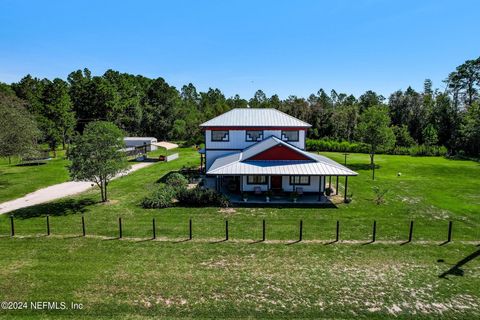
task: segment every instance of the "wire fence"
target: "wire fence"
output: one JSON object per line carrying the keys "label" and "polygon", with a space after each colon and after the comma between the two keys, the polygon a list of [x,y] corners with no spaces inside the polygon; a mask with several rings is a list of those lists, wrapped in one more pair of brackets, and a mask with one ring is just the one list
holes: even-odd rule
{"label": "wire fence", "polygon": [[[67,224],[63,224],[61,220],[48,215],[42,218],[35,219],[35,223],[29,222],[27,226],[24,219],[20,219],[10,216],[8,220],[8,227],[0,231],[3,235],[12,237],[41,235],[76,235],[80,237],[93,236],[109,237],[121,239],[126,238],[138,238],[172,240],[215,239],[220,241],[239,240],[264,241],[272,240],[285,241],[326,241],[330,243],[354,241],[381,242],[400,242],[405,244],[417,241],[425,241],[449,243],[453,240],[475,242],[480,240],[479,228],[460,222],[443,220],[436,223],[411,220],[401,224],[395,224],[375,220],[368,224],[364,222],[333,220],[305,220],[301,219],[296,221],[279,219],[210,219],[206,221],[202,219],[168,219],[164,220],[153,217],[151,220],[119,217],[115,220],[105,218],[90,224],[88,219],[83,215],[77,216]],[[95,219],[92,215],[91,221]]]}

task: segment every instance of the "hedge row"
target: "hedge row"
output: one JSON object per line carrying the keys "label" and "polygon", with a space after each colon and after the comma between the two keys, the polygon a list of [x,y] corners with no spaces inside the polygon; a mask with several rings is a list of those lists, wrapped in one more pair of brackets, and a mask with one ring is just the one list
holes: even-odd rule
{"label": "hedge row", "polygon": [[[307,150],[312,151],[325,151],[340,152],[363,153],[369,153],[369,147],[366,143],[356,142],[340,141],[325,139],[321,139],[317,140],[307,139],[306,146]],[[416,145],[411,147],[396,147],[392,149],[380,149],[375,153],[382,154],[402,155],[421,156],[445,156],[447,153],[447,149],[443,146],[436,146]]]}

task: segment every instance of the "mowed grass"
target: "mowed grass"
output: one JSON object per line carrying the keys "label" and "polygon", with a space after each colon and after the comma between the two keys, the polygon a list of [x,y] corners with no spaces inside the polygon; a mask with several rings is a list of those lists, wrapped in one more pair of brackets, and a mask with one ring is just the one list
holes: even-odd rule
{"label": "mowed grass", "polygon": [[438,277],[467,256],[480,253],[479,248],[472,245],[453,244],[449,246],[418,245],[400,246],[376,244],[367,246],[357,245],[270,244],[222,243],[213,244],[192,242],[116,241],[77,238],[61,239],[57,238],[0,239],[0,301],[52,301],[82,303],[83,310],[0,310],[0,318],[28,317],[59,318],[178,318],[182,317],[217,318],[289,318],[382,319],[387,318],[408,319],[414,316],[420,319],[472,319],[480,317],[480,259],[474,259],[461,266],[462,276],[449,274],[446,278]]}
{"label": "mowed grass", "polygon": [[0,203],[18,198],[44,187],[64,182],[69,180],[69,176],[67,166],[69,162],[65,157],[65,151],[57,151],[57,157],[50,160],[43,161],[39,164],[22,165],[18,159],[14,159],[10,165],[8,159],[4,158],[0,158]]}
{"label": "mowed grass", "polygon": [[[194,208],[176,207],[158,210],[145,210],[140,207],[140,200],[155,187],[162,176],[173,170],[199,165],[199,156],[192,148],[179,149],[181,159],[166,163],[158,163],[111,182],[109,190],[111,202],[100,204],[98,190],[14,212],[16,236],[10,239],[9,215],[0,216],[0,301],[64,301],[84,304],[83,310],[0,310],[2,317],[146,318],[151,317],[175,318],[182,317],[225,318],[255,317],[268,318],[382,318],[472,319],[480,317],[480,251],[474,244],[463,241],[479,241],[479,215],[480,165],[476,162],[401,156],[377,156],[377,180],[372,182],[368,168],[368,155],[350,154],[347,164],[360,175],[349,179],[349,192],[353,193],[353,202],[333,208]],[[403,245],[382,243],[382,240],[407,240],[409,220],[415,220],[414,243]],[[384,204],[375,204],[372,186],[387,190]],[[440,246],[447,236],[448,221],[454,221],[453,242]],[[335,236],[335,222],[341,222],[340,239],[353,241],[328,244]],[[262,218],[267,222],[267,243],[260,243]],[[366,245],[371,237],[373,220],[377,221],[377,243]],[[304,242],[297,243],[299,220],[304,222]],[[123,219],[123,240],[117,240],[119,216]],[[152,218],[156,219],[158,241],[152,241]],[[193,220],[193,240],[187,242],[189,218]],[[81,215],[86,221],[87,238],[81,238]],[[51,237],[46,237],[46,214],[50,215]],[[225,220],[229,221],[230,240],[225,242]],[[325,153],[332,158],[343,163],[343,154]],[[455,266],[459,266],[445,279],[438,276]]]}
{"label": "mowed grass", "polygon": [[[182,239],[188,236],[188,220],[192,218],[194,238],[221,239],[225,237],[225,220],[229,221],[229,236],[233,239],[260,239],[262,235],[261,220],[266,219],[267,239],[296,240],[299,236],[299,221],[303,220],[305,240],[330,240],[335,238],[335,222],[340,220],[340,240],[367,240],[372,237],[372,222],[377,220],[377,240],[407,240],[410,221],[414,220],[414,240],[446,241],[449,221],[453,221],[453,240],[480,241],[480,164],[472,161],[457,161],[440,158],[378,155],[377,160],[376,180],[372,182],[368,164],[368,155],[352,154],[348,156],[348,166],[357,171],[359,176],[350,178],[348,191],[353,195],[351,204],[340,204],[335,208],[231,208],[227,210],[216,208],[195,208],[175,207],[166,209],[148,210],[141,208],[140,202],[157,184],[159,179],[171,170],[199,165],[199,155],[191,148],[182,148],[180,152],[180,159],[167,163],[158,163],[111,182],[109,188],[110,202],[105,204],[98,203],[99,195],[96,189],[84,194],[46,204],[18,210],[14,214],[17,235],[45,234],[45,216],[49,213],[52,233],[69,235],[81,233],[80,215],[84,214],[88,234],[114,237],[118,235],[118,217],[123,218],[123,236],[149,238],[152,234],[152,218],[156,219],[158,236],[174,239]],[[385,203],[378,205],[374,202],[373,186],[386,190]],[[0,234],[9,234],[9,222],[4,214],[0,219]],[[325,153],[329,157],[343,163],[343,154]],[[343,191],[343,178],[340,182],[340,195]]]}

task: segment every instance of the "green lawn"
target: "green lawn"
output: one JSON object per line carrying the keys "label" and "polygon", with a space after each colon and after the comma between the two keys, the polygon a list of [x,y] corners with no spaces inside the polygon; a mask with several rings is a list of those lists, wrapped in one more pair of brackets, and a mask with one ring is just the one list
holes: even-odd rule
{"label": "green lawn", "polygon": [[17,158],[13,160],[11,164],[4,158],[0,159],[0,203],[20,197],[44,187],[63,182],[68,181],[69,177],[67,168],[68,162],[64,157],[64,151],[57,151],[57,157],[50,160],[43,161],[38,165],[34,164],[28,165],[22,165]]}
{"label": "green lawn", "polygon": [[[389,318],[409,318],[414,315],[423,318],[480,318],[480,248],[463,241],[480,241],[480,164],[472,161],[456,161],[439,158],[377,155],[377,180],[372,182],[368,169],[368,155],[349,154],[348,165],[360,175],[349,179],[349,193],[353,193],[353,202],[333,208],[194,208],[177,207],[160,210],[144,210],[139,205],[142,197],[150,192],[160,178],[171,170],[198,165],[199,157],[193,149],[181,148],[179,160],[167,163],[158,163],[111,182],[109,192],[111,201],[106,204],[98,203],[98,191],[93,190],[84,194],[15,212],[16,237],[11,240],[8,215],[0,218],[0,300],[17,301],[37,300],[78,302],[86,305],[83,311],[0,311],[4,316],[54,315],[115,318],[124,317],[139,318],[151,316],[178,317],[232,317]],[[470,254],[469,262],[460,267],[464,276],[452,276],[445,279],[437,277]],[[410,219],[415,221],[414,242],[406,245],[381,243],[386,240],[406,241]],[[374,204],[372,186],[388,189],[385,204]],[[326,245],[335,237],[335,222],[341,222],[341,239],[356,241]],[[372,221],[377,220],[377,238],[380,243],[366,245],[371,237]],[[453,221],[453,243],[438,246],[446,240],[448,221]],[[267,243],[255,243],[261,236],[261,219],[267,222]],[[52,237],[45,237],[45,214],[50,214]],[[158,241],[150,241],[152,218],[156,218]],[[297,243],[299,219],[304,221],[304,242]],[[230,241],[223,243],[225,219],[230,223]],[[82,213],[85,217],[88,238],[80,238]],[[193,241],[186,241],[189,218],[193,221]],[[118,240],[118,217],[123,217],[123,240]],[[343,163],[343,154],[325,153],[329,157]]]}
{"label": "green lawn", "polygon": [[252,318],[348,318],[381,319],[395,316],[399,319],[409,319],[414,315],[421,319],[472,319],[480,317],[480,259],[473,260],[462,266],[463,276],[449,275],[446,279],[438,277],[459,261],[472,253],[480,254],[479,248],[472,245],[426,246],[415,244],[407,246],[379,245],[323,245],[301,244],[296,245],[223,243],[215,244],[156,242],[110,241],[76,238],[65,239],[45,238],[41,239],[2,239],[0,243],[0,301],[54,301],[83,304],[83,310],[0,310],[0,317],[8,318],[26,316],[93,318],[128,318],[139,319],[149,317]]}
{"label": "green lawn", "polygon": [[[124,225],[124,237],[150,237],[152,217],[157,219],[159,237],[184,238],[188,233],[188,220],[193,219],[194,238],[224,238],[224,219],[229,219],[231,239],[259,239],[261,235],[261,220],[266,218],[268,239],[298,239],[298,222],[303,219],[305,240],[318,239],[328,240],[334,238],[336,221],[340,220],[341,240],[367,240],[371,237],[373,220],[377,220],[377,240],[403,240],[407,238],[410,220],[415,220],[414,240],[446,241],[448,221],[453,221],[453,238],[457,240],[480,240],[480,191],[480,164],[469,161],[456,161],[440,158],[378,155],[377,180],[372,182],[367,166],[369,156],[360,154],[350,155],[348,160],[349,166],[359,172],[359,176],[350,178],[349,192],[353,193],[353,201],[349,204],[341,204],[336,208],[235,208],[228,210],[213,208],[191,208],[177,207],[160,210],[144,210],[139,205],[142,197],[149,193],[161,176],[172,170],[197,165],[199,157],[192,148],[180,149],[180,159],[169,163],[158,163],[111,182],[109,191],[111,202],[106,204],[98,203],[99,195],[96,189],[84,194],[51,203],[15,211],[17,234],[43,234],[45,227],[44,215],[50,213],[52,232],[56,234],[78,234],[81,230],[80,213],[84,213],[89,235],[117,236],[117,218],[122,216]],[[385,203],[380,205],[374,203],[372,189],[375,185],[388,190]],[[0,234],[9,234],[9,226],[4,215],[0,220]],[[329,153],[325,155],[338,160],[344,157],[340,154]]]}

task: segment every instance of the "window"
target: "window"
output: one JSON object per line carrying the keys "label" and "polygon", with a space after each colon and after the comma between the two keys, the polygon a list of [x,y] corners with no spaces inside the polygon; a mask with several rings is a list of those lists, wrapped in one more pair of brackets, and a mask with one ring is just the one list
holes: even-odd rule
{"label": "window", "polygon": [[310,185],[310,177],[308,176],[290,176],[290,185]]}
{"label": "window", "polygon": [[267,176],[247,176],[247,184],[267,184]]}
{"label": "window", "polygon": [[246,140],[247,142],[256,141],[254,142],[263,140],[263,131],[261,130],[246,130]]}
{"label": "window", "polygon": [[294,142],[299,141],[299,131],[282,131],[281,135],[282,139],[282,140],[287,141],[292,141]]}
{"label": "window", "polygon": [[229,131],[227,130],[212,130],[211,133],[211,141],[229,142]]}

